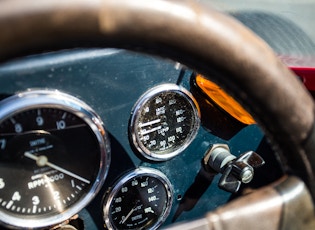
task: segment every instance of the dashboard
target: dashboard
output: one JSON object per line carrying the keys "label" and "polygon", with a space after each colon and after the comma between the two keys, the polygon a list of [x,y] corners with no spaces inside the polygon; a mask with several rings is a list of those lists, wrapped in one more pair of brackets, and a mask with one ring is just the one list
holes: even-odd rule
{"label": "dashboard", "polygon": [[[76,221],[81,220],[87,229],[114,228],[132,228],[167,226],[173,223],[194,219],[238,196],[243,190],[269,183],[283,174],[275,159],[267,159],[272,157],[268,143],[259,127],[255,124],[249,125],[241,123],[219,107],[196,86],[196,73],[172,61],[129,51],[110,49],[76,49],[47,53],[9,62],[0,67],[1,100],[1,180],[2,184],[0,201],[2,222],[10,226],[19,224],[33,228],[36,219],[37,227],[46,227],[59,220],[74,216],[84,205],[88,204],[79,214]],[[225,144],[235,157],[249,151],[255,151],[266,161],[265,165],[255,170],[255,176],[251,183],[242,185],[240,190],[235,193],[225,191],[218,187],[221,174],[206,170],[203,161],[205,155],[214,144]],[[8,156],[7,151],[17,152],[14,158]],[[61,216],[55,216],[59,206],[63,211]]]}

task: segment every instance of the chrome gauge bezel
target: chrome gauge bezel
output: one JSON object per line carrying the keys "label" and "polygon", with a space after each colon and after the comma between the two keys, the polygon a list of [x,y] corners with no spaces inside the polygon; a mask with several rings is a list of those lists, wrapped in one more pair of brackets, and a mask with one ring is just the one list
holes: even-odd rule
{"label": "chrome gauge bezel", "polygon": [[93,109],[82,101],[68,94],[55,90],[45,89],[41,90],[30,90],[23,92],[21,92],[7,98],[0,102],[0,123],[1,123],[8,118],[25,111],[38,108],[51,108],[60,109],[73,114],[83,120],[90,128],[93,132],[99,144],[100,154],[100,162],[97,176],[87,194],[81,198],[61,213],[48,214],[31,219],[23,218],[23,216],[16,216],[5,213],[0,210],[0,223],[4,226],[12,228],[40,228],[54,226],[67,220],[78,213],[93,199],[101,188],[108,172],[110,161],[110,147],[108,138],[101,119],[93,110]]}
{"label": "chrome gauge bezel", "polygon": [[[186,149],[196,136],[200,126],[200,110],[198,104],[191,93],[186,89],[178,85],[169,83],[170,84],[162,84],[155,87],[149,90],[142,95],[135,104],[133,108],[129,124],[129,136],[134,147],[141,155],[150,160],[157,161],[165,161],[170,159],[176,156]],[[160,94],[168,93],[171,92],[178,94],[184,98],[190,105],[193,112],[193,116],[194,122],[192,125],[189,136],[186,138],[185,142],[173,150],[167,150],[166,153],[160,154],[152,151],[145,147],[141,141],[137,131],[139,123],[139,119],[146,103],[154,97]]]}
{"label": "chrome gauge bezel", "polygon": [[171,183],[164,173],[156,169],[144,167],[140,167],[130,172],[129,172],[117,181],[116,183],[111,189],[104,199],[103,208],[103,216],[105,225],[108,230],[113,230],[118,228],[113,224],[113,220],[110,211],[112,203],[117,194],[125,184],[134,179],[141,176],[146,176],[153,177],[161,181],[165,189],[167,194],[166,201],[164,212],[160,216],[158,220],[154,225],[149,228],[152,229],[156,229],[163,224],[170,213],[172,207],[173,199],[173,188]]}

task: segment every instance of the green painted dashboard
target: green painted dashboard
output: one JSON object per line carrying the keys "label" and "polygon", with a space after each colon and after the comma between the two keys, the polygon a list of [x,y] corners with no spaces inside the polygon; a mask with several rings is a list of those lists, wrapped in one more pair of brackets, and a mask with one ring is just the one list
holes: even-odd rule
{"label": "green painted dashboard", "polygon": [[[14,60],[4,64],[0,68],[0,94],[2,99],[22,91],[33,89],[56,89],[78,98],[93,108],[103,121],[110,140],[111,156],[111,161],[107,177],[99,192],[89,204],[79,214],[79,219],[83,221],[86,229],[102,229],[104,224],[103,215],[103,206],[107,201],[104,197],[119,180],[130,171],[140,167],[156,169],[164,174],[171,183],[173,200],[169,215],[162,226],[167,226],[173,223],[190,220],[203,216],[210,211],[238,196],[246,189],[266,184],[274,180],[281,175],[281,171],[276,160],[271,153],[268,143],[258,126],[254,125],[247,126],[240,123],[219,108],[196,87],[194,81],[195,73],[185,67],[171,61],[124,50],[106,49],[75,49],[47,53]],[[178,155],[171,159],[163,161],[154,161],[141,157],[133,147],[130,140],[129,125],[132,110],[136,102],[145,92],[154,87],[166,83],[178,84],[191,92],[200,107],[201,115],[201,125],[196,136],[187,148]],[[218,188],[219,174],[207,173],[202,164],[202,160],[206,152],[212,145],[219,143],[228,144],[232,153],[237,156],[249,150],[255,151],[265,159],[266,164],[255,171],[255,178],[251,183],[241,187],[238,193],[232,194]]]}

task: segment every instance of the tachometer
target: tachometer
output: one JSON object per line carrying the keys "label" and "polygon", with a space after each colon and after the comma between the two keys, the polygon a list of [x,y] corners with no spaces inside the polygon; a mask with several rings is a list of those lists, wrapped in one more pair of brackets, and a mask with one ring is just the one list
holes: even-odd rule
{"label": "tachometer", "polygon": [[139,168],[129,173],[118,181],[106,198],[103,208],[105,224],[108,229],[155,229],[159,227],[167,217],[170,211],[172,203],[172,190],[170,182],[164,174],[157,170],[148,168]]}
{"label": "tachometer", "polygon": [[91,108],[81,101],[67,94],[52,90],[33,90],[12,96],[0,102],[0,223],[7,226],[34,228],[52,226],[68,219],[80,211],[95,196],[107,174],[110,159],[109,146],[104,128],[100,119]]}
{"label": "tachometer", "polygon": [[133,110],[132,116],[130,120],[130,134],[132,142],[137,150],[139,152],[148,159],[160,161],[168,159],[177,155],[185,149],[191,142],[197,133],[200,123],[200,114],[198,106],[191,94],[183,88],[174,84],[162,84],[146,92],[137,102]]}

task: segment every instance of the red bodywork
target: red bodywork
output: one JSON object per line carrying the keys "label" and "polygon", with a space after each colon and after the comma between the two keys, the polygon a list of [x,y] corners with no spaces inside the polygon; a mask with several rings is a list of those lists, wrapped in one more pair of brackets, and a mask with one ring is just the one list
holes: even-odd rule
{"label": "red bodywork", "polygon": [[299,76],[308,90],[315,93],[315,68],[313,67],[291,67],[290,65],[290,69],[298,76]]}
{"label": "red bodywork", "polygon": [[313,97],[315,97],[315,57],[297,57],[279,56],[282,61],[298,76],[299,76],[304,84],[308,90],[312,93]]}

